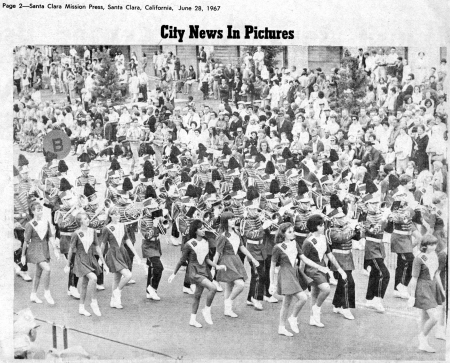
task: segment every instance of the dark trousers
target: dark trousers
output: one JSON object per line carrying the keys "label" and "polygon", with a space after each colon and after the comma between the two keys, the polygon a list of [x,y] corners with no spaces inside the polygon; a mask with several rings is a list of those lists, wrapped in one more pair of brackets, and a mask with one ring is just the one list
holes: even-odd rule
{"label": "dark trousers", "polygon": [[171,233],[172,237],[177,238],[181,235],[180,234],[177,228],[175,221],[173,221],[172,224],[172,229]]}
{"label": "dark trousers", "polygon": [[263,278],[264,284],[264,295],[268,297],[269,297],[273,296],[269,293],[270,281],[270,275],[271,257],[273,256],[269,255],[271,256],[267,256],[265,260],[263,261],[264,267],[264,280]]}
{"label": "dark trousers", "polygon": [[402,283],[405,287],[409,284],[412,274],[412,267],[414,256],[412,253],[398,253],[397,256],[397,266],[395,272],[395,280],[394,289],[397,290],[397,284]]}
{"label": "dark trousers", "polygon": [[140,85],[139,88],[141,94],[142,92],[142,98],[143,102],[146,102],[147,100],[147,85]]}
{"label": "dark trousers", "polygon": [[370,263],[371,260],[367,259],[364,259],[363,265],[363,269],[366,270],[367,270],[368,267],[371,266]]}
{"label": "dark trousers", "polygon": [[341,307],[345,309],[350,308],[355,308],[355,285],[351,270],[346,270],[345,272],[347,275],[347,279],[343,280],[341,275],[335,271],[334,275],[338,281],[334,297],[332,303],[336,308]]}
{"label": "dark trousers", "polygon": [[24,264],[26,265],[22,265],[21,260],[23,244],[24,244],[24,231],[26,230],[20,229],[16,229],[15,228],[14,233],[17,239],[21,241],[21,248],[14,252],[14,262],[20,267],[21,271],[25,272],[28,271],[27,263]]}
{"label": "dark trousers", "polygon": [[[97,274],[97,285],[103,285],[104,283],[104,276],[103,267],[102,270],[100,274]],[[95,255],[96,260],[99,261],[99,256]]]}
{"label": "dark trousers", "polygon": [[[75,258],[75,254],[72,254],[72,257],[70,262],[70,266],[68,282],[68,290],[70,287],[74,287],[77,288],[79,278],[77,277],[73,271],[74,260]],[[67,260],[68,257],[68,254],[64,254]]]}
{"label": "dark trousers", "polygon": [[21,79],[17,79],[19,80],[14,80],[14,85],[16,86],[18,94],[19,93],[21,92]]}
{"label": "dark trousers", "polygon": [[147,282],[147,286],[151,286],[155,291],[157,290],[161,279],[164,268],[161,262],[160,257],[161,256],[157,256],[153,257],[147,258],[148,272]]}
{"label": "dark trousers", "polygon": [[[186,266],[184,281],[183,286],[187,288],[190,288],[191,284],[190,279],[188,273],[188,266],[189,262],[187,260],[187,262],[182,264],[182,266]],[[182,236],[182,246],[184,246],[184,245],[189,239],[187,235],[183,235],[185,236]]]}
{"label": "dark trousers", "polygon": [[390,278],[390,274],[382,258],[377,258],[369,260],[369,266],[371,266],[366,297],[367,300],[371,300],[376,297],[384,298],[386,290],[388,286]]}
{"label": "dark trousers", "polygon": [[260,263],[258,267],[255,267],[253,263],[250,261],[251,269],[251,278],[248,296],[246,300],[251,301],[251,297],[261,301],[263,300],[264,292],[264,261],[257,261]]}

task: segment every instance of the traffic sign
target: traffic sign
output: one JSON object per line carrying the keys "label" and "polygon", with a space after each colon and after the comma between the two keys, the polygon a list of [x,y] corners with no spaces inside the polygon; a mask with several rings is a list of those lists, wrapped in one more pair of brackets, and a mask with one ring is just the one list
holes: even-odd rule
{"label": "traffic sign", "polygon": [[68,137],[66,133],[60,130],[53,130],[44,137],[43,141],[43,145],[44,151],[48,152],[52,152],[56,154],[58,159],[63,159],[70,154],[71,146],[71,141],[69,137]]}

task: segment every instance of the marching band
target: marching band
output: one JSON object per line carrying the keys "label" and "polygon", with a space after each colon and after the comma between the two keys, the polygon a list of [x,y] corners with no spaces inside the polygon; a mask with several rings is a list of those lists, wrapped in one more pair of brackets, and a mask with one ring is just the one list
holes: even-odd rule
{"label": "marching band", "polygon": [[[113,287],[110,306],[122,310],[121,296],[124,286],[132,282],[133,258],[142,263],[134,246],[137,232],[142,235],[142,257],[148,267],[145,289],[147,298],[159,301],[158,289],[164,269],[162,261],[161,235],[175,246],[182,245],[180,259],[169,279],[171,283],[182,265],[187,265],[183,291],[194,296],[189,325],[201,328],[196,316],[203,291],[207,289],[206,304],[202,312],[205,322],[212,325],[211,304],[217,292],[224,290],[224,315],[234,318],[238,317],[233,308],[234,300],[244,289],[244,281],[251,279],[246,303],[259,311],[264,310],[264,303],[278,303],[276,295],[283,296],[278,333],[289,337],[294,335],[286,328],[286,321],[292,332],[299,333],[297,315],[311,296],[310,326],[324,327],[320,314],[323,302],[330,293],[330,285],[336,278],[337,284],[332,304],[334,312],[350,320],[356,319],[351,310],[355,308],[355,284],[352,274],[355,268],[352,251],[355,241],[365,238],[365,266],[371,267],[366,296],[368,307],[380,313],[384,312],[383,300],[390,278],[384,259],[386,255],[383,242],[390,236],[391,250],[398,255],[394,296],[409,300],[414,294],[408,287],[412,276],[416,282],[414,247],[420,247],[424,235],[430,232],[428,220],[442,220],[443,209],[425,207],[411,192],[411,177],[404,175],[398,178],[391,174],[377,187],[365,168],[350,168],[337,163],[333,153],[309,160],[311,150],[305,148],[303,161],[294,160],[289,148],[280,149],[269,161],[253,147],[242,158],[234,157],[226,144],[221,155],[212,153],[200,143],[198,155],[186,159],[184,150],[172,145],[164,152],[163,163],[158,163],[151,146],[146,147],[131,175],[125,175],[117,159],[113,158],[105,180],[106,192],[103,197],[95,189],[99,182],[90,173],[90,162],[80,163],[81,174],[72,186],[54,154],[48,153],[38,180],[31,180],[28,175],[28,162],[22,154],[15,169],[14,208],[16,247],[15,259],[18,274],[27,281],[27,263],[37,264],[30,300],[42,304],[36,293],[40,280],[44,275],[44,296],[49,305],[54,303],[50,293],[50,250],[53,245],[56,257],[62,254],[67,258],[68,295],[80,300],[79,314],[90,316],[84,305],[87,290],[103,290],[104,272],[113,273]],[[102,316],[94,293],[91,308],[95,315]],[[250,263],[251,277],[245,272],[245,258]],[[50,216],[42,216],[45,208]],[[80,279],[81,293],[77,288]]]}

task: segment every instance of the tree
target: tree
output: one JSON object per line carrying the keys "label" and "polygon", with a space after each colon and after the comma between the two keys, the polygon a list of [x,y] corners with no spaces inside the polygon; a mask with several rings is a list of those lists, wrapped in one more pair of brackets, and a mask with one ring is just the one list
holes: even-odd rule
{"label": "tree", "polygon": [[102,65],[100,69],[94,72],[96,76],[95,79],[94,96],[100,99],[104,100],[111,99],[113,103],[122,100],[122,95],[121,90],[123,87],[119,82],[119,75],[116,67],[114,63],[107,57],[102,60]]}
{"label": "tree", "polygon": [[337,89],[338,95],[337,100],[337,107],[340,109],[346,108],[351,112],[358,112],[359,108],[364,105],[363,99],[366,94],[366,88],[368,84],[367,73],[362,69],[358,69],[358,60],[350,55],[347,49],[344,53],[344,56],[341,61],[341,68],[339,71],[339,77],[337,81]]}
{"label": "tree", "polygon": [[[276,58],[278,54],[283,52],[284,47],[282,46],[263,46],[262,49],[265,55],[264,60],[264,64],[268,67],[276,67],[279,61]],[[257,51],[257,47],[255,46],[245,46],[243,50],[245,51],[243,53],[248,52],[252,55]]]}

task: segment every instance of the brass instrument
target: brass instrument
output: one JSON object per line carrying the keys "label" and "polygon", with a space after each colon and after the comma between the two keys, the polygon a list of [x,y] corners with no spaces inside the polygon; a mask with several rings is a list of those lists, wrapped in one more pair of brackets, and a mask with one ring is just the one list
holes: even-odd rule
{"label": "brass instrument", "polygon": [[108,209],[109,209],[112,204],[112,201],[109,199],[105,199],[104,204],[104,206],[97,211],[91,219],[92,220],[93,220],[97,217],[104,211]]}

